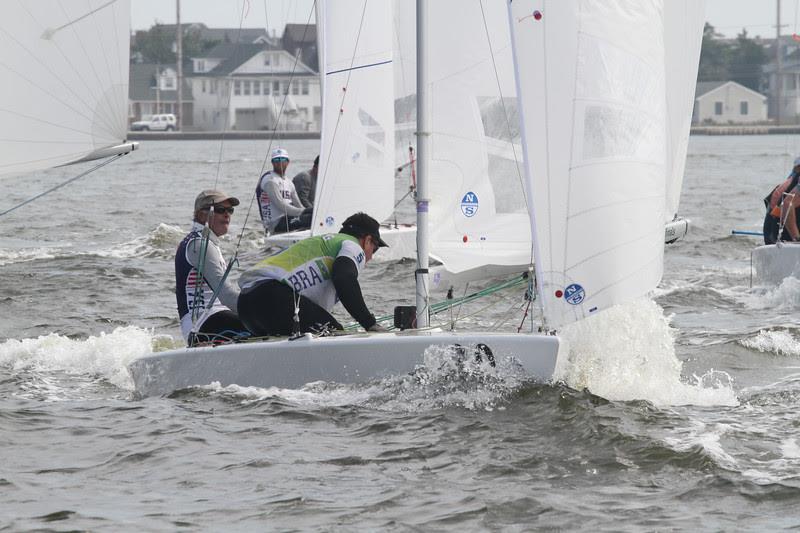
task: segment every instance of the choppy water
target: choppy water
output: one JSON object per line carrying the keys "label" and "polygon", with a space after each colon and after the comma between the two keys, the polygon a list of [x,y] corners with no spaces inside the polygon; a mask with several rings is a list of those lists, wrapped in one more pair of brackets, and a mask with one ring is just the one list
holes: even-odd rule
{"label": "choppy water", "polygon": [[[456,375],[432,363],[428,373],[353,386],[314,384],[301,391],[210,386],[183,391],[168,398],[135,399],[125,365],[136,356],[180,343],[173,288],[172,253],[188,226],[194,195],[215,183],[241,198],[250,198],[268,144],[261,142],[158,142],[0,220],[0,530],[375,530],[404,531],[569,529],[574,530],[768,530],[799,527],[800,416],[800,281],[792,279],[773,289],[750,288],[749,253],[756,239],[730,236],[730,229],[760,230],[763,207],[760,199],[782,178],[800,147],[795,137],[758,137],[692,137],[681,211],[695,222],[688,239],[667,248],[665,279],[653,297],[600,315],[565,332],[573,350],[555,385],[533,385],[513,373]],[[375,313],[388,313],[397,303],[408,303],[414,272],[412,263],[371,263],[365,274],[365,293]],[[33,195],[76,172],[69,167],[3,183],[2,209]],[[251,215],[241,243],[243,266],[256,259],[263,241]],[[292,171],[308,165],[316,152],[314,141],[285,142],[294,155]],[[508,305],[498,298],[496,306],[466,319],[487,326],[507,318]],[[231,235],[240,235],[246,205],[235,213]],[[513,327],[520,319],[516,309],[504,326]]]}

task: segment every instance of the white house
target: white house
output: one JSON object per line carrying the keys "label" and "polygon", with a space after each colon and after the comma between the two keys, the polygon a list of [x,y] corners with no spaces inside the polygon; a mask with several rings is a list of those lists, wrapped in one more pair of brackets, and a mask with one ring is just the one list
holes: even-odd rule
{"label": "white house", "polygon": [[223,43],[213,48],[202,57],[193,57],[192,94],[194,98],[193,121],[197,129],[209,131],[234,130],[293,130],[318,131],[321,117],[321,105],[319,76],[314,70],[301,62],[284,49],[268,43],[246,44]]}
{"label": "white house", "polygon": [[714,82],[701,82],[696,85],[695,100],[692,120],[692,124],[724,124],[735,123],[739,124],[759,122],[765,122],[767,118],[767,97],[734,81],[718,81]]}

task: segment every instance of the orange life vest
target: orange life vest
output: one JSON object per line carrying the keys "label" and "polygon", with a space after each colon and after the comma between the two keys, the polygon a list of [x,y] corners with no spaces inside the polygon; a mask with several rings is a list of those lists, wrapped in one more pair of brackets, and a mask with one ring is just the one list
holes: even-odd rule
{"label": "orange life vest", "polygon": [[[784,182],[774,188],[772,192],[764,199],[768,210],[771,215],[777,218],[780,218],[781,212],[781,206],[783,195],[797,184],[798,175],[791,174]],[[800,198],[796,200],[800,203]]]}

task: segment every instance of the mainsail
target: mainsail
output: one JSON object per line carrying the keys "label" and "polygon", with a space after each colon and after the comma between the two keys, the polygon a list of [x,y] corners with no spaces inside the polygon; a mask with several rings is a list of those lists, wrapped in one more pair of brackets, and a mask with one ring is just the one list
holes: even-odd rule
{"label": "mainsail", "polygon": [[322,86],[322,124],[320,160],[312,233],[337,232],[345,218],[357,211],[365,211],[378,220],[384,220],[392,214],[394,205],[394,113],[392,77],[392,29],[391,6],[390,2],[367,2],[363,0],[322,1],[316,3]]}
{"label": "mainsail", "polygon": [[[667,128],[666,37],[665,24],[677,17],[664,15],[666,0],[617,0],[604,2],[573,0],[541,0],[530,2],[508,2],[523,125],[526,172],[531,200],[537,276],[547,327],[555,327],[589,315],[652,290],[661,279],[668,174],[672,175],[672,152],[676,152],[675,130]],[[687,76],[682,82],[694,84]]]}
{"label": "mainsail", "polygon": [[127,130],[130,0],[86,0],[79,2],[49,0],[3,2],[0,23],[0,138],[0,176],[37,170],[129,151],[132,145],[114,148],[125,140]]}

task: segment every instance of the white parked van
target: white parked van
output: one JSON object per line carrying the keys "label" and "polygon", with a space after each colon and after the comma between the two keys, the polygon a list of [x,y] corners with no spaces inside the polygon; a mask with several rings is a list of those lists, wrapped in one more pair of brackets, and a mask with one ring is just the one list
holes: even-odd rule
{"label": "white parked van", "polygon": [[174,114],[158,114],[147,117],[147,115],[143,116],[143,119],[132,123],[131,128],[132,131],[138,131],[142,130],[147,131],[172,131],[176,129],[176,118]]}

